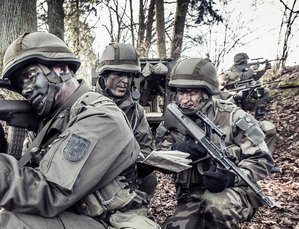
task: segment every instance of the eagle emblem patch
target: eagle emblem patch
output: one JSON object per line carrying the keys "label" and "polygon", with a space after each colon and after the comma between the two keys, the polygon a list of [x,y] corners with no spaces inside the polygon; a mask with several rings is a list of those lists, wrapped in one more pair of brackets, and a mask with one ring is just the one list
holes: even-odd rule
{"label": "eagle emblem patch", "polygon": [[65,159],[72,162],[76,162],[78,161],[85,155],[86,151],[87,148],[90,143],[90,141],[75,134],[72,134],[72,135],[68,141],[63,151],[63,155]]}

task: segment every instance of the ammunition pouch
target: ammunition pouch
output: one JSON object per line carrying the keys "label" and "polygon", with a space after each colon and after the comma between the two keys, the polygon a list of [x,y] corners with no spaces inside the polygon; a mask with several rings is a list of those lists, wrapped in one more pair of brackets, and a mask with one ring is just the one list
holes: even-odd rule
{"label": "ammunition pouch", "polygon": [[178,202],[179,200],[186,201],[184,200],[189,201],[187,200],[192,197],[190,195],[192,190],[192,189],[196,187],[197,188],[201,186],[202,182],[202,175],[198,172],[197,167],[198,166],[193,166],[193,167],[187,170],[185,170],[177,174],[175,178],[175,181],[177,188]]}
{"label": "ammunition pouch", "polygon": [[76,210],[83,214],[93,217],[97,219],[106,219],[109,215],[113,214],[117,210],[126,211],[130,209],[136,209],[144,206],[149,203],[149,199],[147,194],[136,189],[137,183],[136,164],[133,164],[102,189],[98,190],[82,199],[80,203],[79,209],[76,208]]}
{"label": "ammunition pouch", "polygon": [[135,192],[126,187],[126,183],[121,181],[126,178],[123,176],[118,176],[109,184],[100,190],[98,190],[84,198],[81,202],[81,206],[84,210],[84,214],[93,217],[98,217],[103,215],[103,213],[108,213],[115,210],[120,209],[124,207],[134,199],[137,195]]}

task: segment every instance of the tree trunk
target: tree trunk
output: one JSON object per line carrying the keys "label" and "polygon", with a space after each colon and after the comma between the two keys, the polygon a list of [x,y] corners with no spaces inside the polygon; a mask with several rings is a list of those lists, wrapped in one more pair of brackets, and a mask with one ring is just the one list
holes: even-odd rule
{"label": "tree trunk", "polygon": [[146,28],[145,19],[145,11],[144,4],[143,0],[139,0],[139,23],[138,32],[137,43],[137,47],[136,49],[140,57],[144,57],[144,45],[143,45],[145,37],[145,26]]}
{"label": "tree trunk", "polygon": [[12,42],[14,40],[25,32],[30,32],[37,31],[37,19],[36,4],[36,0],[21,0],[23,1],[15,0],[0,0],[0,25],[1,30],[0,37],[0,72],[2,72],[2,60],[5,52],[7,48]]}
{"label": "tree trunk", "polygon": [[164,1],[158,0],[156,0],[155,5],[156,3],[156,18],[157,36],[158,55],[160,59],[165,59],[166,57],[166,53],[165,34],[165,28],[164,9]]}
{"label": "tree trunk", "polygon": [[129,5],[130,9],[130,23],[131,33],[132,45],[135,46],[135,42],[134,29],[133,13],[133,11],[132,0],[129,1],[130,7]]}
{"label": "tree trunk", "polygon": [[[139,0],[139,25],[138,36],[137,47],[137,51],[140,57],[148,58],[148,53],[151,45],[152,37],[153,24],[155,12],[154,13],[155,7],[155,0],[150,0],[149,6],[147,10],[143,0]],[[147,11],[147,15],[146,16],[146,11]],[[146,20],[147,17],[147,22]]]}
{"label": "tree trunk", "polygon": [[145,51],[144,56],[147,57],[148,57],[149,50],[151,45],[153,34],[152,35],[153,26],[155,11],[154,12],[155,6],[155,0],[151,0],[150,3],[148,11],[148,14],[146,26],[146,35],[144,44],[145,46]]}
{"label": "tree trunk", "polygon": [[48,7],[48,20],[49,32],[57,36],[63,40],[64,40],[64,30],[65,32],[64,25],[64,10],[63,6],[64,0],[49,0],[47,1]]}
{"label": "tree trunk", "polygon": [[188,10],[189,0],[177,0],[176,14],[175,18],[173,34],[173,37],[171,49],[171,58],[175,59],[176,60],[180,57],[181,53],[182,45],[183,41],[184,29],[187,11]]}

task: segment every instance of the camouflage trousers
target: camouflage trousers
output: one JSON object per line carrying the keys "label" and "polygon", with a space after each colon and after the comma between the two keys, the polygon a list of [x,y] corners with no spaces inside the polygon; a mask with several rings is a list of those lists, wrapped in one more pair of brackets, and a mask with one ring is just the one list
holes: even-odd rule
{"label": "camouflage trousers", "polygon": [[144,229],[142,228],[151,229],[162,229],[159,225],[152,220],[142,215],[137,214],[134,210],[129,210],[125,212],[117,211],[112,215],[109,220],[109,224],[103,221],[98,221],[90,217],[84,215],[80,215],[69,212],[63,212],[57,216],[50,218],[34,215],[19,213],[10,212],[2,209],[0,212],[0,229],[44,229],[42,228],[50,229],[115,229],[121,228]]}
{"label": "camouflage trousers", "polygon": [[251,219],[255,211],[253,207],[250,203],[244,190],[236,187],[226,189],[220,193],[212,193],[206,190],[197,191],[192,193],[193,201],[178,204],[173,215],[166,220],[163,227],[165,229],[209,229],[207,228],[216,229],[229,229],[240,228],[240,223]]}

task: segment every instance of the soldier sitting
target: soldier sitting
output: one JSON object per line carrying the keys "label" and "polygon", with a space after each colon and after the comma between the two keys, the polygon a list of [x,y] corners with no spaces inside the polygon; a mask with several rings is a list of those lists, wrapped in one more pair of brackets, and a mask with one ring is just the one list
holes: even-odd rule
{"label": "soldier sitting", "polygon": [[[187,134],[179,132],[179,128],[173,128],[165,131],[162,140],[158,142],[157,149],[168,149],[177,150],[189,153],[192,160],[192,168],[179,173],[176,177],[177,205],[174,214],[167,219],[163,228],[214,228],[240,228],[240,223],[251,219],[262,203],[247,185],[233,172],[225,169],[208,156],[204,147]],[[169,84],[176,92],[176,102],[184,114],[190,118],[202,128],[204,123],[195,115],[199,110],[218,126],[226,133],[225,141],[228,151],[228,156],[240,170],[244,172],[253,183],[268,176],[273,166],[273,159],[264,140],[264,135],[255,118],[234,104],[227,101],[214,99],[212,95],[219,94],[219,86],[215,67],[208,59],[190,58],[178,62],[173,68]],[[213,136],[212,131],[208,135],[215,144],[219,144]],[[166,128],[162,122],[159,128]]]}
{"label": "soldier sitting", "polygon": [[60,229],[71,228],[76,229],[87,228],[161,228],[147,217],[146,201],[143,200],[144,193],[136,189],[135,163],[140,152],[140,148],[133,134],[129,124],[127,118],[111,99],[97,93],[92,92],[88,84],[75,78],[75,73],[80,65],[80,60],[75,56],[64,42],[53,34],[42,32],[35,32],[24,34],[15,40],[5,52],[2,78],[11,81],[11,89],[20,93],[31,103],[36,112],[42,119],[40,127],[34,140],[19,161],[10,155],[0,154],[0,208],[0,228],[6,229],[19,228],[39,228]]}

